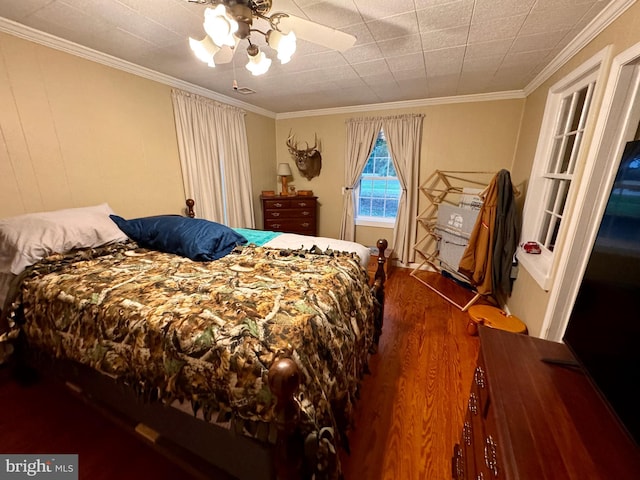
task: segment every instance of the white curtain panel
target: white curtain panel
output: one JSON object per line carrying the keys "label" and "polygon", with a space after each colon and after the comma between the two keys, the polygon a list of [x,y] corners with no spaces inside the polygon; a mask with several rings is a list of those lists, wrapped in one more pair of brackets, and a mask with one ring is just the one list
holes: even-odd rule
{"label": "white curtain panel", "polygon": [[382,120],[377,118],[359,118],[346,120],[346,138],[345,165],[343,195],[343,207],[340,234],[340,239],[351,241],[355,240],[355,188],[375,144],[378,134],[382,127]]}
{"label": "white curtain panel", "polygon": [[382,118],[382,127],[385,133],[387,143],[402,190],[394,230],[393,241],[394,251],[400,261],[405,265],[415,261],[415,252],[413,248],[416,240],[419,178],[419,168],[424,114],[410,114],[398,116]]}
{"label": "white curtain panel", "polygon": [[220,151],[222,163],[224,187],[226,202],[226,225],[237,228],[255,228],[254,212],[252,198],[251,174],[245,123],[245,112],[237,108],[225,105],[217,105],[215,109],[216,129],[218,136],[218,143],[221,147]]}
{"label": "white curtain panel", "polygon": [[172,97],[178,144],[184,186],[186,197],[194,199],[197,217],[225,224],[232,227],[254,228],[254,223],[249,156],[243,110],[216,102],[204,97],[174,89],[172,93]]}

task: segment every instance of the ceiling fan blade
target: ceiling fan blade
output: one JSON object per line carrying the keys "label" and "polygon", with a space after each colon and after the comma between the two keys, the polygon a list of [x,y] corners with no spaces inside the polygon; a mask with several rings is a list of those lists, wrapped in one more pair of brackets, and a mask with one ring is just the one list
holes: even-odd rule
{"label": "ceiling fan blade", "polygon": [[285,33],[289,33],[290,31],[294,31],[297,37],[322,46],[343,52],[352,47],[357,40],[355,36],[346,33],[330,27],[325,26],[315,22],[292,15],[288,15],[279,19],[278,27]]}

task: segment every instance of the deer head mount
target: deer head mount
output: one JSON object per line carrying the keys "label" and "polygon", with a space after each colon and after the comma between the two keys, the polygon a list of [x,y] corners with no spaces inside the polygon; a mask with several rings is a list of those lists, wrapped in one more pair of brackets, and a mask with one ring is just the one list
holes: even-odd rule
{"label": "deer head mount", "polygon": [[314,144],[311,148],[305,141],[306,148],[302,149],[298,148],[298,143],[295,139],[295,135],[290,132],[286,143],[290,153],[295,161],[297,168],[302,176],[309,180],[319,175],[321,170],[322,162],[320,150],[320,146],[317,139],[317,133],[314,137]]}

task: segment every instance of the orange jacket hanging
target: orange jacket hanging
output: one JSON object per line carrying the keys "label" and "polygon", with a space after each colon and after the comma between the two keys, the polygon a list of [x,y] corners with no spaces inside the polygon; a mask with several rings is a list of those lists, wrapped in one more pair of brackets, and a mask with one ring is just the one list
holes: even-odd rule
{"label": "orange jacket hanging", "polygon": [[484,201],[473,229],[467,246],[460,261],[458,271],[467,276],[476,288],[477,292],[483,295],[489,295],[493,294],[492,285],[492,268],[494,244],[494,231],[498,193],[498,175],[496,175],[481,195]]}

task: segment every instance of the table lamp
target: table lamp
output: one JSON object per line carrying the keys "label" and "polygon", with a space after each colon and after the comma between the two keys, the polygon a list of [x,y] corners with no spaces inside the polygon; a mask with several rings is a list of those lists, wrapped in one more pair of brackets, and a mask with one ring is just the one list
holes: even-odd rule
{"label": "table lamp", "polygon": [[288,196],[287,178],[292,175],[291,169],[288,163],[279,163],[277,171],[277,175],[281,177],[282,187],[281,196]]}

